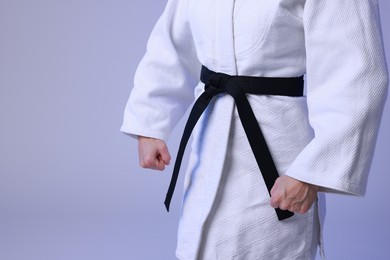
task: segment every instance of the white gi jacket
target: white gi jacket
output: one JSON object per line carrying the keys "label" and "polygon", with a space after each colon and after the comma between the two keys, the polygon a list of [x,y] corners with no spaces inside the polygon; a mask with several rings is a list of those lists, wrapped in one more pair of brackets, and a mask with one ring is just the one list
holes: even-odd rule
{"label": "white gi jacket", "polygon": [[[248,97],[269,146],[279,172],[299,180],[321,186],[324,191],[364,195],[367,179],[387,91],[388,77],[382,42],[378,5],[375,0],[169,0],[166,9],[153,30],[144,56],[135,74],[135,84],[126,107],[121,131],[134,135],[149,136],[166,140],[175,125],[185,112],[195,97],[200,96],[204,85],[199,82],[201,63],[213,71],[234,75],[277,77],[294,77],[306,74],[306,97],[256,96],[252,95]],[[182,260],[197,259],[313,259],[320,236],[317,212],[322,224],[324,216],[324,198],[321,192],[317,203],[304,215],[297,214],[292,218],[279,222],[269,203],[269,196],[239,120],[233,99],[227,95],[220,95],[212,101],[195,128],[189,164],[186,174],[182,212],[178,235],[177,257]]]}

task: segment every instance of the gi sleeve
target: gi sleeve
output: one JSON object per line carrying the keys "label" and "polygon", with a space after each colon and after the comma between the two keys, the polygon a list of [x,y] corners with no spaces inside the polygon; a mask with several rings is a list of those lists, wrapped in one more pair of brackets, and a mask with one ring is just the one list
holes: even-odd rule
{"label": "gi sleeve", "polygon": [[184,114],[186,110],[193,100],[194,96],[194,88],[197,83],[201,66],[197,56],[188,19],[188,1],[184,0],[169,0],[163,13],[157,22],[149,38],[146,52],[139,65],[135,74],[134,85],[125,108],[123,123],[121,129],[122,132],[135,136],[139,135],[157,138],[164,140],[168,139],[169,134],[180,119]]}
{"label": "gi sleeve", "polygon": [[324,191],[352,194],[361,196],[365,194],[368,175],[373,156],[379,126],[387,94],[388,77],[381,32],[378,4],[376,0],[307,0],[303,16],[307,62],[307,98],[310,123],[314,130],[314,138],[301,152],[286,172],[289,176],[299,180],[321,186]]}

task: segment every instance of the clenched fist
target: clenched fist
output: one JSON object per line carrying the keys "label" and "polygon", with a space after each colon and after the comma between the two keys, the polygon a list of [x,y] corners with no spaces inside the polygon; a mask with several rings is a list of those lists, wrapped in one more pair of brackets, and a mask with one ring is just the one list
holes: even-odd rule
{"label": "clenched fist", "polygon": [[141,167],[146,168],[158,170],[164,170],[166,165],[169,165],[171,157],[164,141],[159,139],[153,138],[148,137],[138,136],[138,146],[139,162]]}
{"label": "clenched fist", "polygon": [[318,186],[303,182],[295,179],[288,176],[281,176],[276,180],[274,185],[271,191],[271,206],[275,208],[279,208],[283,210],[290,210],[288,211],[304,214],[309,210],[316,199],[319,188]]}

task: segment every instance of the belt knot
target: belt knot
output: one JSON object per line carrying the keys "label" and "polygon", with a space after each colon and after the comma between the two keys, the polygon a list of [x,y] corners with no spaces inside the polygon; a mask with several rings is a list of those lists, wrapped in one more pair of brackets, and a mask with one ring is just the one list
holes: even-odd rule
{"label": "belt knot", "polygon": [[235,77],[230,75],[222,73],[214,73],[216,74],[212,75],[205,85],[205,90],[211,91],[212,90],[217,93],[221,93],[225,92],[225,86]]}

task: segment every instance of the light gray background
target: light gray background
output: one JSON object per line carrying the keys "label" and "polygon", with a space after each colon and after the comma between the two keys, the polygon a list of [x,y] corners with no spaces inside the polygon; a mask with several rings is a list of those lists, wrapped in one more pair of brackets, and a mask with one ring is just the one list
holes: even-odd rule
{"label": "light gray background", "polygon": [[[148,35],[167,1],[145,0],[62,0],[0,0],[0,260],[125,260],[174,259],[182,179],[174,197],[172,211],[168,215],[162,205],[170,177],[171,167],[164,173],[143,170],[138,167],[136,142],[119,132],[124,106],[131,88],[134,71],[144,51]],[[390,183],[388,150],[390,125],[389,102],[385,110],[366,198],[328,195],[328,212],[325,230],[325,239],[328,259],[390,259],[389,188]],[[390,52],[390,18],[386,17],[390,9],[390,2],[381,0],[383,32],[388,56]],[[169,143],[171,154],[175,156],[183,120]]]}

